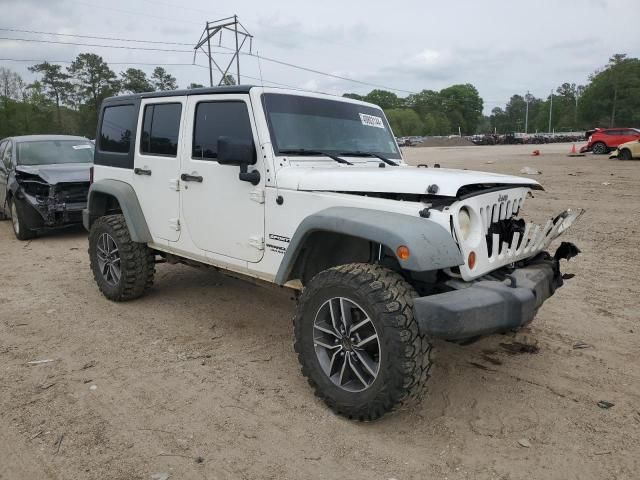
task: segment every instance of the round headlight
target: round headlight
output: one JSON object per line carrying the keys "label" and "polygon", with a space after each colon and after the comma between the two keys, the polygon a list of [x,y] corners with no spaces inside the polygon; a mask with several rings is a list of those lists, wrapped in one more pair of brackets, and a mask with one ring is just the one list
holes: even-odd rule
{"label": "round headlight", "polygon": [[471,234],[471,218],[470,213],[466,207],[464,207],[459,210],[458,217],[458,222],[460,234],[463,240],[467,240]]}

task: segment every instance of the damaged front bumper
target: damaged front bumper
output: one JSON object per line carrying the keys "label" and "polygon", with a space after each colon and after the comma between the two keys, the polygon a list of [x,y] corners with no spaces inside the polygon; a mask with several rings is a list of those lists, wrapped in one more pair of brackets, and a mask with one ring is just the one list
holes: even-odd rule
{"label": "damaged front bumper", "polygon": [[49,186],[49,195],[33,195],[22,189],[18,190],[16,197],[24,206],[23,210],[25,215],[24,221],[26,222],[27,227],[33,230],[42,230],[52,228],[57,228],[74,225],[82,223],[82,210],[86,208],[87,204],[86,197],[88,190],[88,185],[86,188],[86,193],[82,187],[75,187],[69,192],[54,186]]}
{"label": "damaged front bumper", "polygon": [[524,265],[504,274],[504,281],[480,279],[474,282],[458,282],[461,288],[443,293],[414,299],[414,315],[418,322],[421,332],[435,338],[450,340],[460,340],[517,329],[531,322],[540,306],[563,284],[563,277],[560,272],[559,265],[560,260],[572,258],[580,252],[572,243],[563,242],[553,257],[545,252],[539,254]]}

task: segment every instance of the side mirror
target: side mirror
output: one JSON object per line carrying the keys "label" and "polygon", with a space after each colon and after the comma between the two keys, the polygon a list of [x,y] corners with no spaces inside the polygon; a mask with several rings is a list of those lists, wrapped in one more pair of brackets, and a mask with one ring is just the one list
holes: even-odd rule
{"label": "side mirror", "polygon": [[224,165],[235,165],[240,167],[239,180],[248,182],[256,186],[260,181],[260,174],[258,170],[248,171],[248,166],[256,164],[256,152],[254,142],[244,142],[235,140],[229,137],[219,137],[217,144],[218,153],[217,158],[218,163]]}

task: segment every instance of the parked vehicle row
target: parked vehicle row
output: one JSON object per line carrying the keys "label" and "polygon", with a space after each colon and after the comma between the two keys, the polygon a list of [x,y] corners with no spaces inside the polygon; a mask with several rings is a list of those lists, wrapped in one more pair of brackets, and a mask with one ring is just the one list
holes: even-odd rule
{"label": "parked vehicle row", "polygon": [[[574,244],[563,242],[552,256],[547,247],[580,217],[582,210],[565,210],[539,226],[520,218],[530,191],[543,189],[534,179],[472,171],[407,166],[382,110],[374,105],[347,98],[266,87],[232,86],[120,96],[105,100],[100,108],[93,172],[82,220],[89,233],[89,264],[99,291],[110,301],[133,301],[152,288],[157,262],[209,266],[241,278],[251,278],[290,289],[298,299],[294,320],[294,346],[304,375],[315,392],[334,412],[357,420],[370,420],[423,397],[430,374],[433,338],[464,343],[484,335],[515,330],[532,321],[538,309],[564,283],[559,263],[580,253]],[[38,211],[44,226],[76,218],[77,204],[66,200],[67,185],[79,182],[46,177],[43,166],[49,157],[39,148],[19,150],[10,175],[22,179],[11,184],[11,203]],[[85,138],[68,145],[62,138],[49,139],[68,161],[93,152]],[[24,171],[26,158],[41,170]],[[11,149],[22,142],[10,139]]]}
{"label": "parked vehicle row", "polygon": [[518,144],[546,144],[551,143],[574,142],[582,141],[584,137],[580,135],[534,134],[527,134],[514,132],[503,134],[493,134],[475,135],[469,138],[475,145],[501,145],[505,144],[509,145]]}

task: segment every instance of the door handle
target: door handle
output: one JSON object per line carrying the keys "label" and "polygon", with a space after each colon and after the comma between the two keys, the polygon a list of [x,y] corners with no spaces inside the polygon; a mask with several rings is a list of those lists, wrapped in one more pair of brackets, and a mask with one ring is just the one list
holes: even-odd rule
{"label": "door handle", "polygon": [[151,176],[152,172],[152,171],[148,169],[146,169],[136,168],[138,167],[134,168],[134,172],[136,175],[140,175]]}
{"label": "door handle", "polygon": [[191,181],[201,183],[203,182],[203,178],[202,176],[186,174],[184,173],[182,174],[181,175],[181,180],[187,182],[187,181]]}

